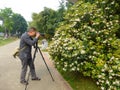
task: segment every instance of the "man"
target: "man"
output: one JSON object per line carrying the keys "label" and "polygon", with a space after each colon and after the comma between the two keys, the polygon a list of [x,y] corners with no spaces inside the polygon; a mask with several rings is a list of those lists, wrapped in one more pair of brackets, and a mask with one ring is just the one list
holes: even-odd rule
{"label": "man", "polygon": [[[20,50],[21,48],[20,52],[19,57],[21,61],[22,65],[21,77],[20,78],[20,83],[27,85],[28,83],[25,79],[27,70],[27,66],[29,66],[31,75],[31,79],[34,80],[40,80],[36,75],[34,64],[32,60],[31,50],[32,46],[33,46],[37,43],[38,39],[40,36],[40,35],[36,30],[36,28],[32,27],[28,29],[28,31],[24,33],[21,37],[20,44]],[[31,37],[36,37],[34,38]]]}

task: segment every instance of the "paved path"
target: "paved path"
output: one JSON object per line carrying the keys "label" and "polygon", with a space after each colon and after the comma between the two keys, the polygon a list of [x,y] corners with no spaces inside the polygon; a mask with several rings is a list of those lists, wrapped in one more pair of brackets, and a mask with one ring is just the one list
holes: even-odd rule
{"label": "paved path", "polygon": [[[25,86],[20,84],[19,82],[21,67],[21,63],[19,59],[14,59],[12,56],[12,54],[14,50],[14,48],[18,46],[19,42],[19,41],[20,40],[16,41],[7,45],[0,47],[0,90],[24,90]],[[44,56],[48,66],[55,80],[55,82],[53,82],[51,78],[43,61],[40,55],[37,52],[37,56],[35,60],[35,64],[37,76],[41,78],[41,81],[33,81],[29,80],[29,84],[27,90],[72,90],[70,86],[68,85],[66,81],[64,81],[64,80],[58,72],[54,67],[54,66],[51,60],[49,60],[49,56],[48,53],[43,53]]]}

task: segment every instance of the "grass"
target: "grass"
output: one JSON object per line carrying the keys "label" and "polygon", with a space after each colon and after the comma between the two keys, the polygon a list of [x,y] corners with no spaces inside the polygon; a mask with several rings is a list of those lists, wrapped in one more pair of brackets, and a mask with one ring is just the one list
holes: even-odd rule
{"label": "grass", "polygon": [[0,37],[0,46],[2,46],[12,42],[16,40],[16,38],[11,37],[7,39],[5,39],[2,37]]}
{"label": "grass", "polygon": [[100,90],[100,89],[96,84],[94,80],[89,77],[84,77],[82,74],[73,72],[72,73],[68,72],[64,72],[59,70],[59,71],[67,82],[68,82],[73,89],[74,90]]}

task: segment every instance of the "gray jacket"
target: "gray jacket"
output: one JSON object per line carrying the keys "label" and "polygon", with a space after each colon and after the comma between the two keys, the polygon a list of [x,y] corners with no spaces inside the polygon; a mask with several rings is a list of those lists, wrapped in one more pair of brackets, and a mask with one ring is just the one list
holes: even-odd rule
{"label": "gray jacket", "polygon": [[25,48],[20,52],[19,57],[20,59],[24,59],[31,58],[31,50],[32,46],[36,44],[38,40],[37,38],[32,39],[32,37],[30,37],[27,33],[26,31],[21,37],[20,44],[20,49]]}

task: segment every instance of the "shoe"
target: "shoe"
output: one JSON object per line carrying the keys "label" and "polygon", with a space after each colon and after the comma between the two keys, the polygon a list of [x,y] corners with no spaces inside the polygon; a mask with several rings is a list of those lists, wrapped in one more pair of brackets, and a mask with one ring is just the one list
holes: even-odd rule
{"label": "shoe", "polygon": [[31,79],[32,80],[39,80],[37,81],[42,80],[40,78],[36,77]]}
{"label": "shoe", "polygon": [[21,81],[20,83],[24,85],[28,85],[28,82],[26,81]]}

